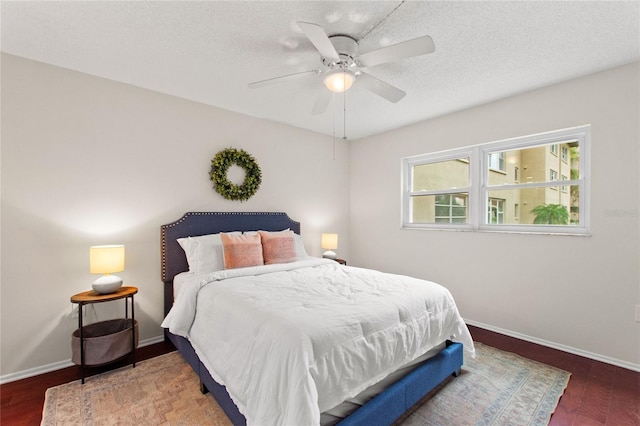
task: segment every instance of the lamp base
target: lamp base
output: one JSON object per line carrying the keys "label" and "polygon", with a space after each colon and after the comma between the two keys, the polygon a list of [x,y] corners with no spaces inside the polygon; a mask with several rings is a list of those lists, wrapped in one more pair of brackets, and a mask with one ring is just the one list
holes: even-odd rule
{"label": "lamp base", "polygon": [[336,252],[329,250],[325,252],[324,252],[322,256],[324,258],[326,258],[334,260],[338,257],[337,256]]}
{"label": "lamp base", "polygon": [[104,275],[96,280],[92,285],[93,290],[101,294],[106,294],[113,293],[121,287],[123,282],[121,278],[117,276],[113,275]]}

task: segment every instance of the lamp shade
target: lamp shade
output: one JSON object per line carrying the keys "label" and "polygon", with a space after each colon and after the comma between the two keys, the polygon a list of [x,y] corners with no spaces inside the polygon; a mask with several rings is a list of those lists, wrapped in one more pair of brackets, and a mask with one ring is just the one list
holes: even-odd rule
{"label": "lamp shade", "polygon": [[334,250],[338,248],[338,234],[325,234],[323,233],[321,237],[321,248],[328,250]]}
{"label": "lamp shade", "polygon": [[321,236],[321,247],[326,250],[323,254],[323,258],[336,259],[337,257],[336,253],[333,250],[337,249],[338,245],[338,234],[327,234],[323,233]]}
{"label": "lamp shade", "polygon": [[102,246],[94,246],[90,247],[90,274],[109,274],[124,271],[125,253],[125,249],[124,245],[106,245]]}
{"label": "lamp shade", "polygon": [[324,83],[327,88],[331,91],[337,93],[341,93],[346,91],[350,89],[353,84],[355,80],[355,74],[348,70],[340,70],[342,69],[329,72],[324,79]]}

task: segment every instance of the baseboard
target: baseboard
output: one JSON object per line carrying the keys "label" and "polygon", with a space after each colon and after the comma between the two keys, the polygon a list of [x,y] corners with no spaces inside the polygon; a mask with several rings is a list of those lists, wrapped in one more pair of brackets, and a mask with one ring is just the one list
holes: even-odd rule
{"label": "baseboard", "polygon": [[[561,344],[537,338],[520,333],[472,320],[464,319],[467,324],[522,340],[559,350],[624,368],[634,371],[640,372],[640,364],[636,364],[595,353],[587,351]],[[0,384],[3,384],[35,376],[68,367],[74,366],[70,359],[61,361],[0,376]],[[162,342],[164,341],[164,335],[163,335],[139,341],[139,347],[142,347]]]}
{"label": "baseboard", "polygon": [[565,345],[530,336],[513,331],[497,327],[471,320],[465,319],[467,324],[505,335],[533,343],[570,353],[598,361],[617,366],[634,371],[640,372],[640,364],[637,364],[622,360],[591,352]]}
{"label": "baseboard", "polygon": [[[0,376],[0,384],[3,384],[31,377],[69,367],[76,365],[71,362],[71,358],[66,360],[44,365]],[[162,342],[164,341],[164,335],[163,335],[139,341],[138,347],[143,347]]]}

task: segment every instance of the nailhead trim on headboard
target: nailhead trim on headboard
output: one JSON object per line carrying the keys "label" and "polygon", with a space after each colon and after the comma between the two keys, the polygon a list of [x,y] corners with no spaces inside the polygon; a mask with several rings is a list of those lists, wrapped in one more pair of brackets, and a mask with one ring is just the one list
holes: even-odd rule
{"label": "nailhead trim on headboard", "polygon": [[170,282],[176,274],[186,271],[188,267],[184,253],[178,244],[176,240],[183,237],[204,235],[221,232],[240,231],[253,231],[257,230],[276,231],[289,228],[300,235],[300,223],[293,220],[284,212],[187,212],[179,219],[171,223],[161,226],[161,273],[163,282]]}

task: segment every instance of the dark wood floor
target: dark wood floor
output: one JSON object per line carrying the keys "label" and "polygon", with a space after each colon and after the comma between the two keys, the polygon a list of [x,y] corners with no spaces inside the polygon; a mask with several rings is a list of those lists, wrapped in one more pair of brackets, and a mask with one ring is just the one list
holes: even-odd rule
{"label": "dark wood floor", "polygon": [[535,344],[482,329],[477,327],[469,326],[474,340],[502,350],[516,353],[522,356],[560,368],[571,373],[570,381],[549,424],[553,426],[566,426],[570,425],[581,426],[601,425],[614,426],[640,426],[640,373]]}
{"label": "dark wood floor", "polygon": [[[471,333],[476,341],[560,368],[572,373],[568,386],[550,422],[551,426],[585,426],[596,425],[619,426],[640,426],[640,373],[570,354],[499,334],[476,327],[470,326]],[[44,393],[47,388],[79,379],[80,371],[78,367],[71,367],[27,379],[0,385],[1,409],[0,425],[39,425],[44,401]],[[175,350],[170,343],[160,343],[138,349],[137,357],[138,361],[154,357]],[[99,373],[107,369],[87,369],[87,375]],[[109,369],[124,365],[127,361],[120,364],[112,364]]]}

